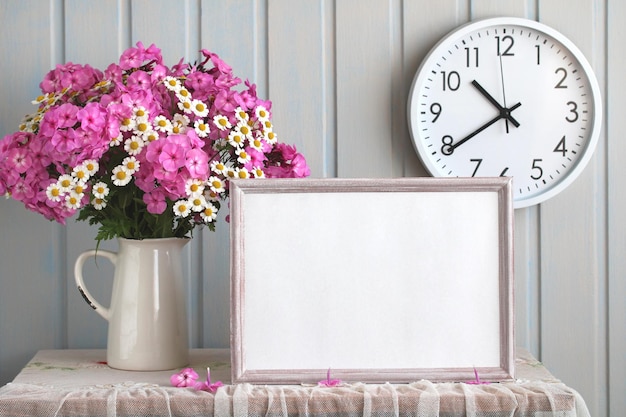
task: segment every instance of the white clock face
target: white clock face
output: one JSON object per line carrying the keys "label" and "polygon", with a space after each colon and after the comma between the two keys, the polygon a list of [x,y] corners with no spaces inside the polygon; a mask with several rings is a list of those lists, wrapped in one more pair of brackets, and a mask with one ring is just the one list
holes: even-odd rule
{"label": "white clock face", "polygon": [[536,22],[515,18],[495,18],[469,24],[455,31],[436,46],[423,63],[415,77],[409,99],[409,122],[414,145],[424,165],[433,176],[468,177],[513,176],[513,196],[516,209],[541,202],[561,191],[579,175],[593,153],[600,131],[601,110],[599,89],[591,68],[580,51],[569,41],[557,32]]}

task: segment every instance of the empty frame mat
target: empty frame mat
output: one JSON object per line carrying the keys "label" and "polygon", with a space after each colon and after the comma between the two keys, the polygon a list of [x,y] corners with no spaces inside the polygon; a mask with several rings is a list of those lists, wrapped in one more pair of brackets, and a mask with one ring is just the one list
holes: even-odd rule
{"label": "empty frame mat", "polygon": [[402,179],[276,179],[231,181],[231,315],[233,382],[270,383],[308,383],[326,379],[329,368],[332,377],[352,382],[408,382],[424,379],[443,381],[474,380],[475,370],[483,380],[505,380],[513,377],[512,210],[509,178],[477,179],[406,178]]}

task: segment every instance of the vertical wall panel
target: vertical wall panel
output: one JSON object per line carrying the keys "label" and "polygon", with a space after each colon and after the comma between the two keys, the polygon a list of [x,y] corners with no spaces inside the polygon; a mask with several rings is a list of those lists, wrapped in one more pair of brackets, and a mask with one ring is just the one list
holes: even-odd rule
{"label": "vertical wall panel", "polygon": [[[586,169],[574,183],[562,193],[541,206],[541,293],[542,333],[541,357],[554,374],[578,390],[587,398],[591,414],[595,416],[606,416],[606,383],[607,379],[606,358],[606,245],[605,214],[606,210],[604,145],[606,140],[603,136],[593,157]],[[561,31],[579,46],[594,68],[600,84],[604,86],[604,62],[603,57],[605,41],[601,33],[597,37],[595,29],[598,24],[604,26],[603,13],[589,0],[541,1],[538,15],[541,21]],[[562,19],[566,11],[568,18]]]}
{"label": "vertical wall panel", "polygon": [[624,414],[626,410],[626,337],[626,256],[626,193],[624,193],[624,162],[626,158],[626,143],[623,131],[623,116],[626,94],[626,78],[623,73],[626,66],[626,57],[624,53],[624,39],[626,39],[626,3],[620,0],[610,0],[607,5],[607,69],[607,82],[606,99],[608,174],[608,231],[609,279],[608,283],[609,357],[609,395],[610,403],[609,410],[610,416],[619,416]]}
{"label": "vertical wall panel", "polygon": [[404,97],[403,108],[404,118],[401,122],[405,128],[405,137],[404,176],[428,176],[426,169],[420,163],[407,130],[406,108],[408,99],[409,90],[416,72],[429,51],[438,41],[442,37],[457,26],[467,21],[468,17],[466,2],[458,0],[444,0],[446,1],[429,2],[403,1],[402,21],[403,35],[402,41],[403,47],[403,77],[404,81],[403,88]]}
{"label": "vertical wall panel", "polygon": [[402,164],[402,161],[394,160],[394,155],[391,122],[391,79],[396,63],[391,62],[393,50],[390,45],[392,25],[399,23],[392,20],[390,6],[392,1],[372,0],[343,0],[336,3],[336,15],[337,137],[338,175],[342,177],[389,177],[393,175],[395,165]]}
{"label": "vertical wall panel", "polygon": [[[27,211],[21,202],[0,199],[0,384],[8,383],[38,349],[61,347],[64,331],[63,280],[60,276],[62,252],[57,244],[61,231],[60,226],[47,221],[40,215]],[[37,109],[29,102],[39,94],[38,83],[50,67],[52,59],[50,45],[52,20],[50,3],[34,0],[20,2],[0,2],[0,25],[2,32],[0,54],[0,72],[5,80],[0,85],[0,136],[14,132],[24,115]]]}

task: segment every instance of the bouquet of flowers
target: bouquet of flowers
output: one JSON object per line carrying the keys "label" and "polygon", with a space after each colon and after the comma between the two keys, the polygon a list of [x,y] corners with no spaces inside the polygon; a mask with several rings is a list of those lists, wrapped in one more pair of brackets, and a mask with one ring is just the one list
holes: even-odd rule
{"label": "bouquet of flowers", "polygon": [[271,121],[271,102],[257,98],[255,85],[246,81],[244,87],[228,65],[212,52],[202,50],[202,62],[194,64],[179,63],[171,67],[164,66],[160,49],[153,45],[147,48],[140,42],[122,53],[119,64],[112,64],[103,72],[90,66],[70,63],[59,65],[47,74],[40,85],[42,93],[34,102],[38,110],[25,118],[18,131],[0,139],[0,192],[24,203],[26,207],[62,224],[78,211],[78,219],[99,225],[97,240],[121,237],[136,239],[189,236],[196,225],[206,225],[214,231],[217,212],[228,197],[230,178],[306,177],[310,171],[303,156],[294,147],[279,142]]}

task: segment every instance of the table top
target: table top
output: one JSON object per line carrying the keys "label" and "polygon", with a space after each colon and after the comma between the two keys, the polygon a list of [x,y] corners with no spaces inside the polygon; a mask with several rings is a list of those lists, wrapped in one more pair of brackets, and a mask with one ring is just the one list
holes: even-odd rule
{"label": "table top", "polygon": [[577,417],[590,417],[583,399],[577,392],[552,376],[542,364],[526,351],[518,349],[515,381],[478,385],[463,383],[435,383],[424,380],[408,384],[365,384],[349,381],[333,387],[318,385],[272,385],[230,384],[230,355],[228,349],[191,349],[190,364],[203,380],[206,375],[206,367],[210,367],[212,381],[221,381],[225,384],[214,393],[187,388],[176,388],[171,385],[169,376],[178,371],[137,372],[116,370],[106,366],[106,350],[40,350],[14,380],[0,389],[0,415],[9,417],[28,416],[132,416],[139,415],[162,416],[195,416],[204,415],[227,416],[281,416],[292,415],[315,416],[381,416],[386,415],[447,416],[461,415],[474,416],[512,415],[521,416],[553,415]]}

